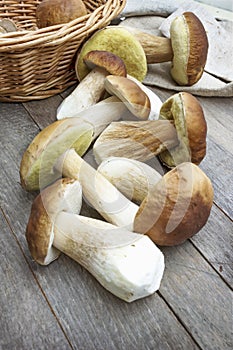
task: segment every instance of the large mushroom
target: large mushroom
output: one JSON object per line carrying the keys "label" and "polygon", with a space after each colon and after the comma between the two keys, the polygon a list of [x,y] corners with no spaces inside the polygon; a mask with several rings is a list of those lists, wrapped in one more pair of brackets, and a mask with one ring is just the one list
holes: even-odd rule
{"label": "large mushroom", "polygon": [[[206,153],[206,143],[207,125],[205,119],[203,110],[197,98],[186,92],[179,92],[168,99],[164,102],[160,110],[160,120],[149,120],[141,122],[127,122],[127,121],[112,123],[105,129],[97,139],[93,147],[94,156],[98,163],[111,156],[127,157],[143,161],[159,154],[165,165],[172,167],[183,162],[190,161],[198,165],[202,160]],[[112,82],[110,91],[114,92],[116,88]],[[111,77],[111,81],[116,78],[119,77]],[[174,141],[176,145],[172,145]]]}
{"label": "large mushroom", "polygon": [[42,265],[47,265],[56,259],[63,252],[83,266],[109,291],[118,297],[128,302],[151,295],[159,288],[164,270],[164,258],[162,253],[147,236],[131,232],[102,221],[79,215],[82,199],[82,190],[79,182],[71,179],[61,179],[42,191],[34,200],[26,231],[26,236],[30,252],[34,260]]}
{"label": "large mushroom", "polygon": [[111,74],[119,76],[126,76],[127,74],[125,65],[122,59],[110,52],[104,51],[99,51],[95,50],[87,53],[83,59],[84,62],[91,70],[87,75],[77,86],[69,96],[65,98],[58,108],[57,113],[57,119],[76,116],[80,111],[84,110],[93,105],[100,100],[103,95],[105,91],[104,82],[107,75]]}
{"label": "large mushroom", "polygon": [[68,150],[57,162],[56,167],[66,176],[79,179],[82,185],[84,195],[87,200],[106,220],[118,226],[123,226],[131,230],[146,234],[157,244],[162,245],[175,245],[183,242],[194,235],[204,226],[208,219],[213,201],[213,188],[210,180],[200,168],[191,162],[187,162],[180,164],[161,178],[150,191],[139,207],[124,196],[102,175],[93,168],[73,150]]}
{"label": "large mushroom", "polygon": [[172,61],[171,74],[173,78],[179,85],[190,86],[196,83],[201,77],[203,73],[207,58],[208,50],[208,38],[204,26],[198,17],[193,12],[184,12],[182,15],[178,16],[172,21],[170,29],[170,38],[161,37],[142,32],[134,28],[124,27],[132,33],[140,42],[145,52],[147,60],[147,63],[156,63]]}

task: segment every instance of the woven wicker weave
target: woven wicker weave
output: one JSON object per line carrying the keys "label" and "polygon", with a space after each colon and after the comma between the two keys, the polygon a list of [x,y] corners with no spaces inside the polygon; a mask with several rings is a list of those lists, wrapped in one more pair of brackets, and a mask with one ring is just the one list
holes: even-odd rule
{"label": "woven wicker weave", "polygon": [[126,0],[84,0],[88,13],[87,15],[65,24],[53,26],[37,30],[36,23],[35,13],[37,5],[42,1],[40,0],[35,1],[29,0],[20,1],[14,0],[0,0],[0,18],[8,18],[13,20],[17,26],[18,31],[0,35],[0,101],[23,101],[47,98],[60,92],[76,82],[76,78],[74,68],[74,61],[77,50],[83,42],[89,36],[95,31],[106,26],[121,12],[125,5]]}

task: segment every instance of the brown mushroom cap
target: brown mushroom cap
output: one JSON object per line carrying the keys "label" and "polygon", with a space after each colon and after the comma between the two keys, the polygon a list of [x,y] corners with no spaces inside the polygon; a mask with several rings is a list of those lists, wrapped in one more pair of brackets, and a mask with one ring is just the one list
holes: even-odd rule
{"label": "brown mushroom cap", "polygon": [[127,73],[125,65],[123,60],[118,56],[110,52],[106,51],[96,50],[94,50],[89,52],[85,55],[83,59],[87,66],[92,69],[96,67],[100,67],[105,69],[108,73],[113,75],[126,77]]}
{"label": "brown mushroom cap", "polygon": [[85,5],[82,0],[42,0],[36,9],[36,13],[37,27],[42,28],[58,24],[66,23],[76,19],[77,18],[87,15],[87,10]]}
{"label": "brown mushroom cap", "polygon": [[180,16],[176,17],[171,24],[170,30],[171,42],[174,56],[172,63],[171,74],[174,80],[180,85],[192,85],[200,79],[203,73],[207,58],[208,48],[208,40],[207,35],[202,23],[194,13],[190,12],[185,12]]}
{"label": "brown mushroom cap", "polygon": [[189,93],[185,92],[179,92],[165,101],[162,106],[160,112],[160,119],[174,120],[174,121],[180,144],[169,151],[165,151],[160,154],[160,158],[165,165],[171,168],[181,163],[190,161],[198,165],[206,155],[206,144],[207,126],[202,107],[196,97]]}
{"label": "brown mushroom cap", "polygon": [[125,77],[115,76],[107,76],[105,80],[105,89],[111,94],[115,95],[123,102],[124,102],[128,109],[136,116],[141,119],[148,119],[151,110],[150,101],[147,95],[140,87],[140,86],[130,79]]}
{"label": "brown mushroom cap", "polygon": [[39,264],[46,265],[59,257],[60,252],[52,246],[54,236],[53,229],[56,217],[61,211],[65,211],[79,214],[81,208],[82,196],[82,191],[80,183],[76,180],[66,178],[58,180],[52,185],[44,189],[35,199],[32,205],[31,212],[26,231],[26,237],[31,255]]}
{"label": "brown mushroom cap", "polygon": [[136,215],[134,226],[135,232],[145,233],[157,244],[163,246],[170,246],[180,244],[198,232],[206,223],[210,213],[213,201],[213,190],[211,182],[201,169],[192,163],[186,162],[178,166],[164,175],[162,179],[154,186],[142,203]]}
{"label": "brown mushroom cap", "polygon": [[98,50],[102,50],[111,52],[120,57],[124,61],[128,74],[134,77],[140,81],[143,80],[147,72],[147,66],[146,57],[143,49],[141,45],[134,35],[130,33],[125,29],[121,27],[117,26],[109,26],[94,33],[85,43],[82,47],[79,53],[75,64],[76,74],[79,80],[81,80],[88,74],[90,69],[88,68],[83,60],[85,56],[89,51]]}

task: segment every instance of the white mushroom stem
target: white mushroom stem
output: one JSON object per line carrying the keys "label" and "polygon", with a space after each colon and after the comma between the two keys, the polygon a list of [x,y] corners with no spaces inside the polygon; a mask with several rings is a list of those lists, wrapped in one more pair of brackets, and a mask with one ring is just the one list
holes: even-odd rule
{"label": "white mushroom stem", "polygon": [[123,118],[124,113],[129,113],[124,103],[114,96],[111,96],[100,102],[79,113],[76,117],[82,118],[84,120],[90,122],[93,126],[94,130],[93,139],[95,139],[110,123],[114,121],[118,121],[122,116]]}
{"label": "white mushroom stem", "polygon": [[125,227],[132,232],[135,216],[139,207],[130,201],[120,192],[109,181],[86,162],[72,149],[64,153],[58,160],[55,166],[58,171],[62,172],[63,176],[78,179],[82,186],[84,196],[89,203],[91,205],[109,222],[121,227]]}
{"label": "white mushroom stem", "polygon": [[97,170],[100,173],[105,177],[122,193],[129,199],[140,204],[150,191],[153,186],[160,180],[162,176],[155,169],[148,165],[142,162],[132,159],[121,157],[109,157],[100,164]]}
{"label": "white mushroom stem", "polygon": [[143,84],[135,78],[129,75],[127,75],[127,79],[128,78],[135,82],[147,95],[150,101],[150,113],[148,119],[151,120],[157,120],[159,117],[161,108],[163,103],[159,97],[149,88]]}
{"label": "white mushroom stem", "polygon": [[99,220],[83,217],[78,215],[62,212],[58,214],[54,227],[54,238],[53,245],[58,249],[72,258],[88,270],[100,283],[104,287],[113,294],[122,299],[129,302],[145,297],[152,294],[159,289],[164,270],[164,258],[162,253],[148,237],[140,234],[134,233]]}
{"label": "white mushroom stem", "polygon": [[95,67],[77,86],[69,96],[65,98],[58,108],[57,113],[57,119],[62,119],[68,117],[72,117],[77,116],[78,113],[88,108],[93,105],[100,100],[103,95],[105,91],[104,84],[105,77],[109,74],[105,69],[99,67]]}

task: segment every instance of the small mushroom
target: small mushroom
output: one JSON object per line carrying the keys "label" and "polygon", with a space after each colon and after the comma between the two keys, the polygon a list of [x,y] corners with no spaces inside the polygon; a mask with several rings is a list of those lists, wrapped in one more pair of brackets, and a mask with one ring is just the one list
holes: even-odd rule
{"label": "small mushroom", "polygon": [[146,57],[143,49],[141,45],[137,39],[130,33],[125,29],[121,27],[117,26],[110,26],[105,28],[101,29],[96,32],[85,42],[80,51],[77,57],[75,65],[76,73],[79,80],[81,80],[88,74],[90,70],[85,63],[83,59],[89,51],[98,50],[102,50],[111,52],[121,58],[125,64],[126,68],[128,74],[134,77],[140,81],[143,81],[147,72],[147,66]]}
{"label": "small mushroom", "polygon": [[202,170],[193,163],[187,162],[180,164],[175,168],[163,176],[153,187],[139,207],[124,196],[102,175],[93,168],[73,150],[69,150],[59,158],[59,160],[55,166],[65,176],[78,179],[82,186],[84,195],[88,202],[109,222],[118,226],[141,233],[147,234],[156,244],[163,245],[176,245],[181,243],[195,234],[204,226],[208,219],[213,201],[213,190],[211,182]]}
{"label": "small mushroom", "polygon": [[80,214],[82,199],[82,189],[80,183],[73,179],[64,178],[58,180],[48,187],[43,190],[34,200],[31,208],[31,212],[26,231],[26,237],[31,254],[35,261],[42,265],[47,265],[59,257],[60,251],[54,247],[53,243],[54,235],[54,224],[58,214],[63,211]]}
{"label": "small mushroom", "polygon": [[100,173],[106,178],[123,194],[132,201],[137,203],[141,203],[147,195],[147,194],[151,192],[151,189],[162,177],[159,172],[147,164],[136,160],[123,157],[109,157],[100,164],[97,170]]}
{"label": "small mushroom", "polygon": [[[98,163],[111,156],[121,156],[144,161],[156,155],[159,155],[164,164],[169,167],[173,167],[179,163],[190,161],[198,165],[206,155],[206,141],[207,127],[203,110],[198,100],[192,94],[185,92],[181,92],[172,96],[164,102],[160,110],[160,120],[151,120],[140,122],[113,122],[106,128],[98,138],[93,146],[93,150],[95,158]],[[169,123],[160,124],[163,121],[169,122],[174,122],[174,125]]]}
{"label": "small mushroom", "polygon": [[167,167],[171,168],[178,164],[186,161],[190,161],[198,165],[201,163],[206,154],[206,147],[207,125],[202,107],[196,97],[189,93],[185,92],[180,92],[167,99],[163,104],[160,110],[160,120],[170,120],[174,121],[175,126],[179,140],[179,145],[172,149],[162,152],[159,156],[162,161]]}
{"label": "small mushroom", "polygon": [[96,51],[98,50],[88,52],[83,59],[85,63],[91,70],[87,75],[77,86],[69,96],[65,98],[58,108],[57,113],[57,119],[76,116],[79,112],[86,109],[94,104],[100,100],[105,90],[104,84],[105,78],[108,74],[112,74],[122,76],[126,76],[126,69],[123,60],[114,54],[110,52],[104,51]]}
{"label": "small mushroom", "polygon": [[[158,95],[156,94],[149,88],[135,78],[127,74],[127,78],[131,80],[137,84],[146,94],[150,102],[150,112],[148,118],[150,120],[157,120],[159,117],[160,109],[162,105],[162,102]],[[105,81],[109,79],[108,78],[107,76]]]}
{"label": "small mushroom", "polygon": [[128,302],[151,295],[159,288],[164,270],[164,258],[162,253],[147,236],[131,232],[102,221],[78,215],[80,210],[82,198],[82,190],[79,182],[68,179],[61,179],[42,191],[34,200],[26,231],[26,237],[31,255],[39,264],[46,265],[57,259],[62,251],[88,270],[99,282],[106,289],[118,297]]}
{"label": "small mushroom", "polygon": [[150,112],[151,108],[150,101],[149,97],[147,95],[136,82],[126,77],[110,75],[106,77],[104,83],[105,89],[111,94],[117,96],[122,102],[126,104],[127,108],[136,116],[140,119],[148,119]]}
{"label": "small mushroom", "polygon": [[201,77],[203,73],[207,58],[208,50],[208,38],[203,24],[195,14],[191,12],[186,12],[179,16],[178,16],[172,21],[170,29],[170,39],[168,38],[160,37],[145,33],[133,28],[125,27],[128,30],[139,40],[145,52],[147,59],[147,63],[156,63],[172,61],[171,74],[173,78],[179,85],[190,86],[196,83]]}

